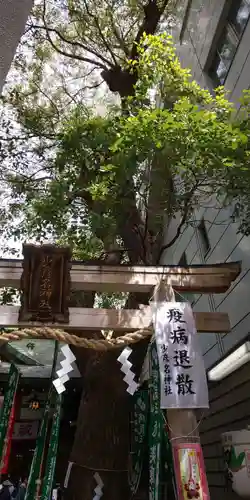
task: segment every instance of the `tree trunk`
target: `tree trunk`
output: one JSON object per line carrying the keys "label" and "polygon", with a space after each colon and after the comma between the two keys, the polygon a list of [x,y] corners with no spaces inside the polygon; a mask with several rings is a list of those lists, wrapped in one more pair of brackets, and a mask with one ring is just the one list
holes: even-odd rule
{"label": "tree trunk", "polygon": [[[91,350],[87,352],[78,348],[77,353],[77,364],[83,378],[83,391],[78,416],[75,439],[70,459],[74,464],[71,472],[69,484],[65,497],[66,500],[93,500],[95,495],[94,490],[97,485],[94,479],[95,472],[99,473],[104,484],[102,500],[128,500],[130,496],[128,484],[129,436],[129,416],[131,399],[126,390],[126,384],[123,380],[124,375],[120,370],[120,366],[117,360],[120,350],[99,353]],[[133,197],[131,197],[130,211],[117,220],[118,232],[122,238],[125,246],[128,250],[130,262],[134,264],[144,262],[151,263],[152,258],[151,245],[147,230],[144,226]],[[132,356],[133,369],[139,376],[148,343],[144,341],[134,346]],[[141,293],[129,295],[128,307],[135,308],[141,303],[148,303],[149,296]]]}
{"label": "tree trunk", "polygon": [[[120,350],[111,351],[100,353],[95,350],[74,349],[77,364],[82,376],[83,390],[78,415],[75,439],[70,459],[74,464],[72,468],[68,487],[65,493],[65,500],[93,500],[95,495],[94,490],[97,485],[94,479],[95,472],[99,473],[104,485],[104,500],[129,500],[128,478],[129,440],[129,415],[131,399],[126,390],[126,385],[123,379],[124,375],[120,370],[120,366],[117,360]],[[72,294],[70,306],[92,307],[94,302],[94,294],[77,292]],[[145,351],[145,342],[133,350],[133,364],[141,366]],[[89,332],[88,337],[97,338],[101,336],[100,332]],[[131,296],[129,306],[132,307]],[[135,304],[135,296],[132,303]]]}
{"label": "tree trunk", "polygon": [[83,392],[79,410],[75,439],[70,460],[74,462],[70,479],[68,499],[83,500],[92,500],[94,496],[94,489],[97,485],[94,479],[94,473],[98,471],[104,483],[104,494],[102,498],[128,500],[127,470],[129,437],[129,396],[125,389],[124,382],[117,361],[118,352],[99,353],[92,351],[89,355],[85,371]]}

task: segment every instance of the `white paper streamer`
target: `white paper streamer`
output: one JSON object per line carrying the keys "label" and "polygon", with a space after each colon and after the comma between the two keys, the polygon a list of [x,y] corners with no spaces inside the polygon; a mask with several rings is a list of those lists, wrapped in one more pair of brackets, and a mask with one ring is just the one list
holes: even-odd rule
{"label": "white paper streamer", "polygon": [[98,472],[97,471],[94,475],[94,478],[97,484],[96,488],[94,490],[95,496],[94,494],[93,500],[98,500],[102,497],[103,493],[103,488],[104,484]]}
{"label": "white paper streamer", "polygon": [[128,359],[128,358],[132,352],[132,348],[126,347],[117,359],[121,364],[121,370],[125,375],[126,376],[122,379],[128,384],[127,390],[132,396],[138,388],[139,384],[137,384],[134,380],[135,374],[132,372],[131,367],[132,369],[132,364]]}
{"label": "white paper streamer", "polygon": [[66,390],[65,386],[64,385],[69,379],[70,378],[68,374],[72,372],[74,368],[71,363],[74,363],[76,358],[70,349],[68,345],[64,345],[61,349],[62,354],[66,357],[65,358],[64,360],[60,362],[61,368],[61,369],[56,372],[58,376],[53,382],[53,384],[58,394],[60,394]]}
{"label": "white paper streamer", "polygon": [[61,351],[64,355],[67,361],[70,363],[74,362],[76,358],[75,357],[73,353],[67,344],[66,344],[61,347]]}
{"label": "white paper streamer", "polygon": [[59,379],[54,380],[53,383],[53,384],[55,388],[58,393],[59,394],[60,394],[66,390],[66,389],[64,385],[61,380],[61,379],[57,378]]}
{"label": "white paper streamer", "polygon": [[57,489],[53,489],[52,492],[52,500],[57,500],[58,496],[57,491]]}
{"label": "white paper streamer", "polygon": [[72,467],[73,466],[73,462],[68,461],[70,462],[68,462],[68,467],[66,473],[64,483],[64,488],[67,489],[70,476]]}

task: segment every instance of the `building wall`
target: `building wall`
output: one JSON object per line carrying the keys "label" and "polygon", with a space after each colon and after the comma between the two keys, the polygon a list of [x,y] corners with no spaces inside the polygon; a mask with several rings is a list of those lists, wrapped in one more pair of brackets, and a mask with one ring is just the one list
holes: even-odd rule
{"label": "building wall", "polygon": [[24,31],[27,19],[32,7],[33,0],[1,0],[0,3],[0,92],[1,92],[8,72],[16,50],[16,48]]}
{"label": "building wall", "polygon": [[[213,263],[236,261],[242,261],[242,272],[226,293],[217,295],[197,295],[193,297],[194,309],[198,311],[213,311],[228,312],[231,324],[231,332],[221,336],[212,333],[200,335],[200,342],[205,363],[207,369],[221,358],[230,349],[247,335],[250,329],[250,238],[237,233],[237,223],[229,223],[230,209],[217,209],[212,200],[210,207],[201,209],[194,216],[196,227],[204,216],[210,247],[209,253],[204,255],[201,237],[198,228],[188,227],[173,247],[164,253],[162,262],[166,265],[179,263],[180,259],[185,251],[188,264]],[[220,436],[223,431],[245,428],[250,422],[250,405],[249,401],[250,379],[249,364],[217,384],[210,384],[210,409],[201,426],[201,438],[203,446],[211,495],[211,500],[232,500],[240,497],[226,490],[224,466]],[[193,0],[185,34],[183,46],[178,43],[178,32],[174,33],[178,53],[183,65],[192,69],[193,76],[202,86],[212,89],[213,85],[206,71],[213,45],[216,41],[218,31],[223,21],[226,0]],[[231,100],[236,102],[242,91],[250,87],[250,20],[244,32],[225,82]],[[175,231],[176,221],[166,229],[165,243],[170,240]]]}
{"label": "building wall", "polygon": [[248,363],[239,370],[225,379],[221,383],[211,385],[210,390],[210,408],[203,421],[200,429],[200,433],[208,478],[211,500],[239,500],[240,497],[233,493],[227,482],[225,471],[225,464],[223,459],[221,443],[221,433],[231,430],[236,430],[246,428],[250,422],[250,400],[249,396],[250,390],[250,380],[249,376],[250,370],[250,364]]}
{"label": "building wall", "polygon": [[[231,333],[221,337],[211,334],[201,335],[201,341],[202,349],[207,369],[226,352],[247,335],[250,330],[250,303],[248,296],[250,289],[250,238],[237,233],[238,227],[237,223],[230,222],[231,209],[218,209],[212,199],[210,207],[200,209],[194,216],[194,224],[196,228],[189,226],[172,247],[163,254],[162,264],[178,264],[185,251],[188,264],[206,263],[210,264],[223,262],[242,261],[242,271],[240,275],[225,294],[194,297],[194,308],[198,311],[204,311],[215,310],[221,312],[228,312],[232,329]],[[212,83],[205,70],[212,42],[216,33],[226,0],[193,0],[183,45],[177,44],[178,53],[184,66],[191,68],[194,78],[204,87],[212,88]],[[230,92],[230,98],[235,101],[240,95],[242,91],[250,86],[250,22],[248,22],[227,78],[225,84]],[[201,237],[198,229],[199,223],[203,217],[204,219],[211,249],[205,256],[203,252]],[[175,232],[176,221],[165,230],[165,244]]]}

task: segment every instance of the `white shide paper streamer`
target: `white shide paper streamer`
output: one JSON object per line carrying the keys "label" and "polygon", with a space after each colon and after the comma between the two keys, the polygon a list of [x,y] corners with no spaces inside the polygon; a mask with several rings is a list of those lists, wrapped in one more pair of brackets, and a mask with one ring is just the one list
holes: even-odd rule
{"label": "white shide paper streamer", "polygon": [[68,374],[72,372],[74,368],[71,363],[74,363],[76,358],[72,352],[67,344],[65,344],[61,349],[62,354],[66,357],[65,358],[64,360],[60,362],[61,368],[56,372],[58,376],[53,382],[53,384],[58,394],[60,394],[66,390],[65,385],[64,385],[69,379],[70,378]]}
{"label": "white shide paper streamer", "polygon": [[134,380],[135,375],[132,371],[131,368],[132,368],[132,364],[128,359],[132,352],[132,350],[130,347],[126,347],[117,359],[117,361],[121,363],[121,370],[125,375],[126,376],[122,379],[126,382],[128,386],[127,388],[127,392],[132,395],[134,394],[138,387],[138,385]]}
{"label": "white shide paper streamer", "polygon": [[97,471],[94,475],[94,478],[97,484],[96,488],[94,490],[95,496],[94,494],[93,500],[98,500],[102,497],[103,493],[103,490],[104,484],[98,472]]}
{"label": "white shide paper streamer", "polygon": [[68,463],[68,467],[66,473],[64,481],[64,488],[67,489],[70,476],[72,467],[73,466],[73,462],[69,461]]}

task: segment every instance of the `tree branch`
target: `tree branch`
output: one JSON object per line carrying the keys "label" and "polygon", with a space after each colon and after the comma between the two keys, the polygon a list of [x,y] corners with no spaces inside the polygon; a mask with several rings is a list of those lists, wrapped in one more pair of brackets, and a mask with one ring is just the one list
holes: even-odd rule
{"label": "tree branch", "polygon": [[172,246],[178,239],[181,234],[181,231],[185,224],[187,220],[188,214],[189,216],[190,207],[190,203],[193,195],[197,188],[196,184],[187,195],[184,204],[183,210],[183,214],[175,235],[170,242],[169,241],[166,245],[162,246],[160,250],[157,258],[157,262],[159,262],[164,251]]}
{"label": "tree branch", "polygon": [[[117,62],[114,54],[111,48],[107,42],[104,36],[100,27],[98,19],[95,15],[91,13],[88,7],[87,1],[85,0],[83,0],[87,13],[93,19],[98,30],[100,36],[107,50],[110,54],[113,60],[115,67],[117,64]],[[110,64],[109,62],[110,66],[113,66]]]}
{"label": "tree branch", "polygon": [[132,48],[131,55],[130,54],[131,59],[136,59],[137,55],[137,46],[141,39],[144,33],[147,35],[155,33],[159,22],[162,15],[169,1],[170,0],[164,0],[161,8],[159,8],[157,0],[148,0],[147,4],[144,8],[145,17],[138,31]]}
{"label": "tree branch", "polygon": [[130,52],[128,48],[125,43],[125,41],[118,29],[115,25],[114,20],[112,16],[111,12],[109,12],[109,16],[113,31],[115,37],[118,42],[119,45],[118,45],[120,49],[122,49],[124,53],[128,58],[130,54]]}
{"label": "tree branch", "polygon": [[[74,47],[77,47],[88,52],[89,52],[95,56],[100,59],[106,64],[110,65],[112,68],[110,61],[100,54],[93,49],[77,41],[70,40],[68,39],[63,35],[55,28],[51,28],[49,27],[45,24],[44,26],[36,25],[33,24],[31,27],[35,29],[40,29],[45,30],[48,34],[48,32],[56,34],[63,42]],[[71,55],[74,56],[74,54]]]}
{"label": "tree branch", "polygon": [[47,36],[48,40],[53,48],[60,54],[66,57],[67,57],[84,62],[90,63],[90,64],[99,66],[101,68],[104,70],[107,70],[106,66],[105,66],[101,63],[98,61],[93,60],[89,58],[81,56],[75,54],[69,53],[60,49],[56,46],[51,38],[47,32]]}
{"label": "tree branch", "polygon": [[159,262],[161,258],[164,251],[172,246],[178,239],[181,234],[181,231],[186,222],[188,214],[189,208],[188,210],[188,206],[183,215],[180,223],[178,227],[175,235],[170,242],[165,245],[161,247],[159,254],[157,258],[157,263]]}
{"label": "tree branch", "polygon": [[53,41],[48,30],[48,29],[45,17],[46,13],[46,5],[45,0],[44,0],[43,7],[43,20],[46,31],[47,38],[53,48],[59,53],[67,57],[75,59],[80,61],[89,63],[93,65],[96,65],[106,71],[107,71],[107,67],[103,64],[99,62],[83,56],[75,55],[71,53],[66,52],[63,50],[57,47],[57,46]]}
{"label": "tree branch", "polygon": [[78,89],[72,96],[68,91],[67,89],[63,84],[63,89],[65,93],[69,98],[71,101],[72,103],[72,101],[76,104],[78,103],[76,97],[82,92],[86,90],[91,90],[97,88],[103,84],[104,82],[104,80],[99,81],[101,82],[88,86],[80,87],[82,88]]}

